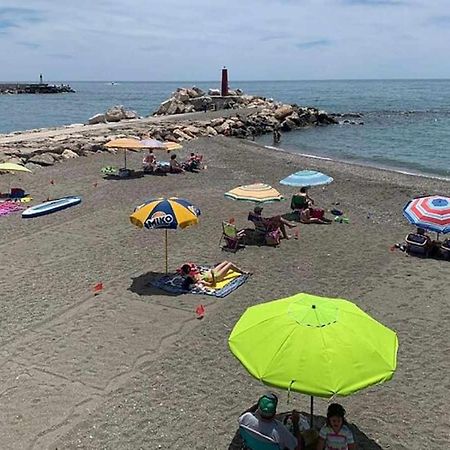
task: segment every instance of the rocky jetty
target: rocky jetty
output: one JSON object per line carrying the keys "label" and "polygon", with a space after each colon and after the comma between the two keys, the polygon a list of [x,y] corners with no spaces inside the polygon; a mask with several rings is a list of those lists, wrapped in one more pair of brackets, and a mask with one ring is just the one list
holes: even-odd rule
{"label": "rocky jetty", "polygon": [[68,85],[60,84],[62,85],[51,85],[44,83],[27,84],[19,83],[0,83],[0,94],[10,95],[21,94],[47,94],[70,93],[76,92]]}
{"label": "rocky jetty", "polygon": [[250,139],[277,129],[284,132],[307,127],[337,124],[336,118],[317,108],[286,104],[261,97],[245,95],[240,91],[234,91],[232,97],[220,98],[231,103],[221,111],[191,114],[176,119],[170,113],[177,114],[178,107],[171,107],[179,102],[183,104],[183,112],[200,107],[196,99],[203,99],[209,96],[214,105],[214,95],[208,95],[194,87],[187,89],[179,88],[173,97],[160,105],[156,116],[136,120],[128,120],[139,118],[135,112],[126,110],[123,106],[116,106],[109,109],[106,113],[97,115],[89,119],[89,125],[79,125],[76,131],[68,127],[56,130],[51,137],[44,129],[42,139],[38,138],[39,130],[35,130],[33,139],[17,139],[15,134],[9,143],[0,144],[0,162],[13,162],[25,165],[31,169],[48,166],[64,160],[106,151],[115,153],[114,149],[106,149],[103,144],[112,139],[118,137],[154,138],[162,141],[185,142],[201,137],[210,137],[219,135]]}

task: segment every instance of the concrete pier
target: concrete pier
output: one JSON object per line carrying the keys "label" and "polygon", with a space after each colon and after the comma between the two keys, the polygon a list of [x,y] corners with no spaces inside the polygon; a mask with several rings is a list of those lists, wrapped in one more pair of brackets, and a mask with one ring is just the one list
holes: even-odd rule
{"label": "concrete pier", "polygon": [[50,94],[67,93],[71,93],[76,92],[68,85],[52,85],[45,83],[0,83],[0,94]]}

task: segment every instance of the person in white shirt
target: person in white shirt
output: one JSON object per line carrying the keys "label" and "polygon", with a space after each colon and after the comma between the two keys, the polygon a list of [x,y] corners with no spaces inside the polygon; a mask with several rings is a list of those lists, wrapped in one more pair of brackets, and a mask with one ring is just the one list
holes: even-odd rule
{"label": "person in white shirt", "polygon": [[263,435],[279,445],[281,450],[303,450],[302,440],[299,429],[299,413],[295,410],[292,412],[293,434],[279,421],[275,419],[276,411],[278,400],[277,396],[271,393],[262,396],[255,405],[241,415],[239,419],[239,425],[259,433]]}

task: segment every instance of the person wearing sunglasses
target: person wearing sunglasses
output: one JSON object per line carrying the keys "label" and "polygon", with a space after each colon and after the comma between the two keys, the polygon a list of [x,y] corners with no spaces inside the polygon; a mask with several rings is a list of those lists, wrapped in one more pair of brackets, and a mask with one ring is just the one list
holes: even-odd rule
{"label": "person wearing sunglasses", "polygon": [[290,432],[286,426],[275,418],[278,399],[274,393],[268,393],[259,398],[258,402],[242,414],[239,419],[239,423],[240,427],[244,427],[260,434],[266,437],[273,442],[279,445],[281,450],[303,450],[303,442],[299,428],[299,421],[300,417],[298,411],[294,410],[291,417],[293,428],[293,433]]}

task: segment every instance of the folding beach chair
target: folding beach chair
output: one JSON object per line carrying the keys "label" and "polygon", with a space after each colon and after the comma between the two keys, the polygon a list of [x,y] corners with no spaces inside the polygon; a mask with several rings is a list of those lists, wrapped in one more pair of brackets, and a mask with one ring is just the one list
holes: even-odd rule
{"label": "folding beach chair", "polygon": [[258,238],[259,243],[264,244],[270,246],[276,246],[280,244],[282,234],[280,228],[270,228],[262,217],[256,215],[251,212],[248,217],[248,220],[252,222],[255,227],[255,231]]}
{"label": "folding beach chair", "polygon": [[281,450],[279,445],[270,438],[259,433],[245,426],[241,425],[239,428],[240,434],[244,442],[246,449],[251,450]]}
{"label": "folding beach chair", "polygon": [[224,241],[224,245],[222,246],[222,250],[232,252],[234,253],[240,248],[246,247],[242,242],[245,232],[243,231],[238,231],[235,225],[224,221],[222,224],[222,234],[219,245]]}

